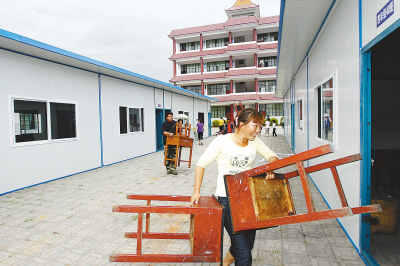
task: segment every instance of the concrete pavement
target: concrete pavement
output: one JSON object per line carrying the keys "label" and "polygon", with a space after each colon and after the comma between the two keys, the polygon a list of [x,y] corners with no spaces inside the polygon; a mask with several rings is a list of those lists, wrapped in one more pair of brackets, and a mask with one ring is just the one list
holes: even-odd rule
{"label": "concrete pavement", "polygon": [[[142,263],[133,264],[127,263],[109,263],[109,255],[117,253],[136,253],[136,239],[124,239],[124,232],[137,231],[137,214],[112,213],[112,205],[134,204],[125,197],[129,194],[192,195],[193,191],[195,164],[208,145],[215,137],[204,139],[204,146],[194,145],[191,169],[187,168],[187,163],[182,163],[177,176],[167,175],[163,163],[163,152],[158,152],[109,166],[0,196],[0,265],[157,265]],[[253,265],[365,265],[336,220],[333,219],[300,224],[286,225],[258,231],[253,254]],[[184,215],[168,215],[164,214],[151,216],[151,232],[189,232],[189,217]],[[189,240],[143,240],[144,253],[169,254],[190,254]],[[292,153],[282,135],[282,128],[277,128],[278,137],[260,137],[273,150],[282,156]],[[205,196],[211,195],[216,189],[217,165],[214,161],[206,170],[201,192]],[[306,213],[306,206],[299,178],[292,178],[290,182],[297,213]],[[317,211],[328,208],[313,184],[312,191]],[[223,245],[225,254],[229,246],[229,238],[225,232]],[[257,166],[265,163],[260,156],[257,160]],[[189,264],[184,265],[218,265],[206,263]],[[184,150],[182,157],[188,156],[188,152]],[[294,167],[288,167],[285,171],[293,171]],[[156,264],[160,265],[180,265],[178,264]]]}

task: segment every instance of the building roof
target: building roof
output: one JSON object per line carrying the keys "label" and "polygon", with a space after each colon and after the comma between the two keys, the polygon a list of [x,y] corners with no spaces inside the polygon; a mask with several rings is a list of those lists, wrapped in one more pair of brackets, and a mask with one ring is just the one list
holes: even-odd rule
{"label": "building roof", "polygon": [[228,19],[226,23],[225,22],[225,27],[240,25],[249,24],[253,23],[253,24],[258,22],[258,19],[254,16],[249,16],[245,17],[241,17],[233,18]]}
{"label": "building roof", "polygon": [[0,29],[0,48],[13,52],[43,60],[87,71],[136,83],[155,88],[158,88],[196,98],[207,100],[214,100],[212,98],[189,91],[183,89],[177,86],[164,82],[126,70],[83,56],[25,37],[2,29]]}
{"label": "building roof", "polygon": [[276,68],[261,69],[253,68],[237,68],[235,69],[231,69],[225,72],[210,73],[196,74],[187,74],[176,76],[170,80],[171,82],[192,81],[199,80],[214,79],[218,79],[236,76],[245,75],[272,75],[276,74]]}
{"label": "building roof", "polygon": [[258,18],[254,16],[249,16],[247,17],[241,17],[228,19],[227,22],[202,26],[180,29],[172,30],[168,36],[171,38],[181,36],[204,33],[209,32],[224,30],[228,31],[226,27],[237,25],[247,24],[252,23],[258,23],[259,25],[277,23],[279,22],[279,16],[266,17],[262,17]]}
{"label": "building roof", "polygon": [[215,79],[221,78],[225,78],[225,76],[226,72],[219,72],[217,73],[212,73],[194,74],[190,75],[190,74],[176,76],[169,81],[173,82],[186,81],[196,80]]}
{"label": "building roof", "polygon": [[227,52],[232,51],[236,51],[254,49],[266,50],[271,49],[277,49],[278,45],[277,41],[274,43],[250,43],[244,44],[230,45],[227,47],[218,49],[214,49],[199,51],[177,53],[173,55],[168,59],[173,60],[174,60],[186,58],[198,57],[202,57],[210,55],[215,55],[224,54]]}
{"label": "building roof", "polygon": [[173,60],[184,58],[199,57],[210,55],[224,54],[225,52],[225,48],[220,48],[222,49],[216,49],[199,51],[189,52],[179,53],[175,54],[168,59]]}
{"label": "building roof", "polygon": [[276,95],[283,96],[289,88],[292,81],[306,58],[325,22],[336,1],[332,0],[304,0],[302,1],[282,1],[281,4],[280,24],[279,33],[277,78]]}
{"label": "building roof", "polygon": [[262,100],[280,100],[283,98],[275,98],[274,94],[272,93],[245,93],[241,94],[234,94],[220,95],[216,95],[212,97],[218,100],[218,102],[222,102],[241,101],[246,101],[253,100],[257,101]]}

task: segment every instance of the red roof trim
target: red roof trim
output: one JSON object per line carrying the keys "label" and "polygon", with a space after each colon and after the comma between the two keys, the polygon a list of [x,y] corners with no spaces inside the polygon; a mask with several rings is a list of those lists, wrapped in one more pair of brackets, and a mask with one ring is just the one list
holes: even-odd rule
{"label": "red roof trim", "polygon": [[202,26],[180,29],[172,30],[172,31],[168,36],[172,38],[172,37],[200,33],[210,32],[220,30],[224,30],[226,26],[239,25],[241,24],[233,24],[240,20],[244,20],[242,24],[254,23],[258,21],[259,26],[260,25],[264,24],[279,23],[279,16],[263,17],[257,18],[253,16],[249,16],[251,17],[243,17],[228,19],[226,23],[221,23]]}

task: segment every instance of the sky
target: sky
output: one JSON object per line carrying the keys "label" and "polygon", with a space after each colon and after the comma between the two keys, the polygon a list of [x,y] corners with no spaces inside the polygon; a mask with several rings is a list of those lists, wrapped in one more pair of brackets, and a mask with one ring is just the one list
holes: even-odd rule
{"label": "sky", "polygon": [[[38,41],[130,71],[166,82],[173,78],[173,65],[169,58],[173,52],[172,40],[168,36],[172,30],[185,28],[226,22],[227,18],[225,10],[233,6],[236,0],[0,0],[0,28]],[[279,15],[280,0],[253,0],[252,3],[260,5],[260,15],[263,17]]]}

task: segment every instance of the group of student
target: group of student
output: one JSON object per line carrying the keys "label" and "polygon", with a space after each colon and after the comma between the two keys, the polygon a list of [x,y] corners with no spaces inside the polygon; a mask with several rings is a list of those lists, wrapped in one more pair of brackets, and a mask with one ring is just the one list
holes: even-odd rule
{"label": "group of student", "polygon": [[[234,122],[229,120],[225,121],[222,116],[218,121],[219,123],[219,129],[222,134],[233,133],[235,129],[235,127]],[[271,126],[272,128],[272,135],[273,137],[277,136],[276,131],[276,124],[274,120],[271,121],[271,120],[268,115],[265,121],[265,136],[268,136],[269,138],[269,130]]]}
{"label": "group of student", "polygon": [[265,127],[266,131],[265,132],[265,136],[267,136],[267,134],[269,138],[269,129],[271,126],[272,128],[272,133],[273,137],[276,136],[277,136],[276,131],[276,124],[274,120],[272,120],[272,126],[271,124],[271,120],[268,115],[268,117],[266,119],[265,123]]}

